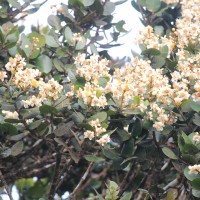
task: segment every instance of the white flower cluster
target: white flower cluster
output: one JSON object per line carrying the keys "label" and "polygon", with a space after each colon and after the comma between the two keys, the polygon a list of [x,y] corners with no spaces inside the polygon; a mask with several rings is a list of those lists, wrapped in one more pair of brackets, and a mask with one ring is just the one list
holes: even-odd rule
{"label": "white flower cluster", "polygon": [[6,70],[12,72],[10,73],[15,73],[17,71],[21,69],[23,69],[23,67],[27,65],[26,64],[24,57],[23,59],[22,56],[18,54],[14,57],[15,58],[11,57],[10,56],[9,61],[5,66]]}
{"label": "white flower cluster", "polygon": [[200,164],[197,165],[196,163],[195,165],[191,166],[188,167],[190,171],[188,172],[190,173],[193,174],[191,173],[195,174],[199,174],[200,172]]}
{"label": "white flower cluster", "polygon": [[148,48],[146,49],[154,48],[160,50],[162,47],[167,46],[168,48],[168,56],[169,58],[170,54],[173,50],[176,44],[175,40],[171,35],[168,39],[166,36],[163,37],[157,34],[155,34],[153,28],[150,26],[146,26],[148,27],[142,28],[144,29],[140,31],[138,36],[137,38],[137,42],[138,44],[142,44],[146,46]]}
{"label": "white flower cluster", "polygon": [[99,82],[101,78],[105,78],[110,79],[109,69],[108,65],[109,61],[106,59],[99,59],[99,56],[91,56],[90,59],[85,59],[83,55],[79,54],[77,58],[75,63],[79,66],[77,70],[77,74],[81,77],[85,78],[87,82],[84,87],[85,88],[79,88],[76,94],[77,97],[83,99],[84,103],[89,106],[93,106],[104,107],[107,105],[107,101],[105,95],[106,95],[106,91],[104,87],[100,86]]}
{"label": "white flower cluster", "polygon": [[194,137],[193,135],[193,140],[196,144],[197,143],[200,141],[200,136],[198,132],[195,132]]}
{"label": "white flower cluster", "polygon": [[74,33],[73,36],[72,41],[75,42],[82,42],[83,40],[81,34],[82,33]]}
{"label": "white flower cluster", "polygon": [[190,44],[195,44],[199,43],[200,25],[199,27],[200,16],[199,12],[200,6],[200,0],[183,0],[181,1],[182,9],[182,13],[181,11],[182,16],[181,18],[177,20],[176,25],[177,28],[175,32],[178,38],[178,42],[177,46],[180,48],[184,48],[184,47],[189,45]]}
{"label": "white flower cluster", "polygon": [[32,107],[35,106],[41,106],[42,102],[49,100],[54,100],[58,99],[60,93],[62,92],[63,86],[61,85],[56,81],[52,78],[46,83],[42,80],[38,81],[38,86],[39,92],[37,96],[37,97],[33,95],[30,99],[22,101],[24,102],[24,107],[27,108],[30,106]]}
{"label": "white flower cluster", "polygon": [[26,68],[24,69],[20,69],[15,73],[13,78],[12,80],[15,85],[21,90],[23,91],[28,89],[32,87],[36,87],[37,89],[38,85],[38,81],[35,79],[40,76],[41,76],[41,71],[40,73],[38,69],[32,69]]}
{"label": "white flower cluster", "polygon": [[[124,67],[115,69],[111,79],[109,72],[109,68],[107,67],[108,61],[104,58],[101,62],[97,56],[93,56],[89,59],[86,59],[80,54],[76,60],[76,64],[77,63],[81,64],[81,67],[77,69],[77,74],[82,77],[86,78],[86,82],[84,87],[75,92],[75,96],[82,99],[86,105],[91,106],[104,107],[108,104],[105,94],[111,94],[117,105],[121,110],[133,109],[138,108],[141,112],[146,113],[148,119],[154,121],[154,126],[157,130],[162,131],[165,125],[173,124],[176,120],[175,114],[167,109],[166,108],[172,104],[177,105],[175,98],[179,98],[179,102],[190,97],[186,94],[184,90],[179,93],[180,89],[173,89],[169,83],[168,77],[164,76],[162,69],[152,69],[150,61],[146,61],[138,59],[137,57],[133,59],[133,65],[125,65]],[[109,77],[109,80],[104,88],[100,86],[98,80],[103,77]],[[91,139],[96,135],[92,132],[88,130],[86,138]],[[135,97],[140,98],[138,103],[133,102]],[[68,94],[67,94],[67,96],[73,96]]]}
{"label": "white flower cluster", "polygon": [[15,110],[14,112],[2,110],[2,114],[5,115],[6,118],[11,119],[19,119],[19,115]]}
{"label": "white flower cluster", "polygon": [[[37,96],[33,95],[30,99],[26,100],[23,101],[25,109],[26,108],[36,106],[40,106],[44,101],[51,100],[49,101],[58,99],[59,96],[58,96],[61,92],[63,88],[63,86],[61,85],[56,81],[52,78],[46,83],[43,78],[39,77],[41,76],[41,72],[37,69],[23,68],[27,65],[24,59],[21,55],[17,54],[14,58],[10,57],[8,62],[5,66],[6,70],[12,72],[11,81],[20,91],[26,91],[30,89],[36,90],[34,91],[38,94]],[[5,78],[7,78],[6,72],[2,71],[0,71],[0,80],[4,81]]]}
{"label": "white flower cluster", "polygon": [[84,137],[89,139],[90,140],[98,138],[100,139],[96,140],[100,145],[105,146],[103,145],[110,142],[110,136],[107,134],[102,134],[106,132],[106,129],[102,127],[100,122],[99,119],[95,119],[97,120],[93,120],[89,122],[89,124],[93,129],[93,131],[88,130],[85,132],[84,133]]}
{"label": "white flower cluster", "polygon": [[0,71],[0,80],[3,81],[4,81],[5,78],[7,78],[7,75],[5,71]]}

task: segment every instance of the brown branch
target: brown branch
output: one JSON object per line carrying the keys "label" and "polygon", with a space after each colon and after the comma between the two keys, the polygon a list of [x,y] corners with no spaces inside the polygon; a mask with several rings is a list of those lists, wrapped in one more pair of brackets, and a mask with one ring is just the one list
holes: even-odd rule
{"label": "brown branch", "polygon": [[126,186],[127,182],[127,180],[130,176],[134,167],[135,167],[135,163],[133,163],[131,167],[130,168],[130,169],[126,174],[119,187],[120,187],[120,191],[119,196],[121,196],[125,190],[124,187]]}
{"label": "brown branch", "polygon": [[83,185],[79,190],[79,192],[84,191],[88,186],[89,184],[90,186],[91,181],[95,179],[99,180],[97,179],[102,178],[104,178],[106,176],[109,169],[110,168],[106,168],[102,170],[103,171],[98,174],[94,176],[94,175],[89,178]]}
{"label": "brown branch", "polygon": [[146,27],[148,24],[148,23],[146,19],[145,15],[143,11],[143,9],[138,3],[138,7],[142,16],[143,21]]}
{"label": "brown branch", "polygon": [[61,155],[59,152],[56,157],[56,164],[54,172],[54,176],[52,181],[50,190],[48,198],[48,200],[53,200],[56,190],[56,184],[59,178],[59,172],[61,160]]}
{"label": "brown branch", "polygon": [[[41,172],[39,171],[42,169],[42,170],[46,169],[55,165],[55,159],[53,155],[53,157],[47,156],[49,157],[44,157],[44,158],[39,160],[34,163],[33,163],[26,167],[17,168],[13,167],[11,172],[9,169],[8,173],[4,172],[4,177],[7,183],[12,183],[16,180],[20,178],[30,177],[34,175],[36,175]],[[2,185],[4,184],[0,183],[0,187],[4,186]],[[43,168],[41,168],[42,166]],[[6,167],[5,169],[7,169]]]}
{"label": "brown branch", "polygon": [[88,175],[93,165],[93,162],[91,162],[88,167],[84,174],[81,178],[78,184],[75,188],[71,194],[69,198],[71,200],[75,200],[76,198],[76,194],[79,190],[79,189],[84,181]]}
{"label": "brown branch", "polygon": [[[30,7],[30,2],[28,2],[30,1],[26,2],[22,5],[20,10],[16,9],[14,12],[13,10],[11,14],[10,12],[11,16],[11,20],[12,19],[17,16],[20,12],[24,12],[22,11],[27,8],[29,5]],[[42,2],[40,6],[41,6],[47,2],[49,0],[44,0],[46,1]]]}
{"label": "brown branch", "polygon": [[57,191],[67,176],[67,174],[68,176],[70,171],[72,167],[71,163],[72,164],[73,163],[73,159],[70,159],[69,161],[63,168],[59,175],[59,177],[63,176],[62,179],[58,179],[57,183],[56,184],[56,191]]}
{"label": "brown branch", "polygon": [[10,189],[9,188],[7,184],[1,171],[0,172],[0,177],[1,181],[3,184],[7,193],[7,195],[8,195],[10,200],[13,200]]}

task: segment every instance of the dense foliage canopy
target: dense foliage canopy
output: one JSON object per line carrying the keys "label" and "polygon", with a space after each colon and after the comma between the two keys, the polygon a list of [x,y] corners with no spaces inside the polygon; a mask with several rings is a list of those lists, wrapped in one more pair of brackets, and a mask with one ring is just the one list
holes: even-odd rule
{"label": "dense foliage canopy", "polygon": [[152,199],[174,200],[179,199],[184,200],[200,198],[200,129],[200,25],[200,0],[132,0],[129,4],[141,14],[141,20],[145,27],[137,37],[137,41],[141,48],[141,55],[134,53],[132,61],[127,63],[123,60],[113,60],[108,53],[108,49],[121,45],[117,43],[119,37],[127,32],[124,28],[125,21],[113,22],[113,15],[116,6],[120,6],[127,0],[71,0],[57,8],[56,14],[48,16],[48,27],[32,27],[32,32],[27,34],[22,26],[17,25],[19,21],[36,12],[45,2],[37,4],[32,0],[0,0],[0,135],[0,192],[7,195],[13,200],[12,187],[16,186],[21,200],[41,200],[64,199],[63,194],[68,194],[67,199],[109,200]]}

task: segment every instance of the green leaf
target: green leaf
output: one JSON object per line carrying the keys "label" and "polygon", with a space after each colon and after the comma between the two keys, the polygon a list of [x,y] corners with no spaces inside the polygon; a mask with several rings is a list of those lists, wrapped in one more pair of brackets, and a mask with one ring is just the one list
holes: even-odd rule
{"label": "green leaf", "polygon": [[141,55],[152,55],[157,56],[155,55],[160,55],[161,53],[158,49],[152,48],[148,48],[150,49],[147,49],[143,51],[142,51]]}
{"label": "green leaf", "polygon": [[200,178],[197,178],[191,181],[192,188],[197,189],[195,190],[200,190]]}
{"label": "green leaf", "polygon": [[59,43],[55,40],[53,36],[49,35],[45,35],[46,43],[48,46],[56,48],[59,47]]}
{"label": "green leaf", "polygon": [[200,102],[199,101],[197,102],[190,100],[189,99],[189,104],[194,111],[199,112],[200,110]]}
{"label": "green leaf", "polygon": [[3,123],[5,124],[0,124],[0,132],[1,134],[16,135],[18,131],[16,127],[9,123]]}
{"label": "green leaf", "polygon": [[197,162],[198,161],[194,158],[196,157],[190,154],[182,154],[182,159],[188,163],[191,164],[196,164]]}
{"label": "green leaf", "polygon": [[71,42],[73,38],[73,33],[69,27],[66,27],[64,32],[65,40],[68,40],[66,41]]}
{"label": "green leaf", "polygon": [[129,0],[117,0],[119,1],[115,2],[115,5],[120,5],[128,1]]}
{"label": "green leaf", "polygon": [[9,148],[5,148],[1,149],[0,155],[1,155],[5,158],[11,155],[11,149]]}
{"label": "green leaf", "polygon": [[130,127],[130,132],[132,132],[133,137],[137,137],[140,136],[141,132],[142,134],[142,125],[140,119],[137,118],[132,124],[132,126],[130,123],[129,127],[130,125],[129,129]]}
{"label": "green leaf", "polygon": [[164,31],[164,27],[162,26],[155,26],[154,29],[155,34],[157,34],[161,36],[163,35]]}
{"label": "green leaf", "polygon": [[29,124],[29,129],[32,130],[36,129],[42,122],[44,120],[41,119],[39,120],[37,120]]}
{"label": "green leaf", "polygon": [[198,198],[200,198],[200,191],[198,190],[192,189],[192,195]]}
{"label": "green leaf", "polygon": [[100,112],[98,113],[97,113],[89,118],[88,121],[90,121],[94,120],[99,119],[100,123],[101,122],[105,121],[107,117],[107,113],[105,112]]}
{"label": "green leaf", "polygon": [[63,63],[61,63],[63,62],[58,59],[56,57],[54,60],[53,58],[53,63],[56,69],[60,72],[65,72],[65,68]]}
{"label": "green leaf", "polygon": [[57,109],[55,107],[48,105],[43,105],[39,107],[39,109],[42,115],[43,114],[53,114],[57,113]]}
{"label": "green leaf", "polygon": [[61,23],[60,19],[56,16],[54,15],[50,15],[47,20],[50,26],[54,27],[56,30],[60,30],[61,28]]}
{"label": "green leaf", "polygon": [[96,0],[80,0],[85,7],[91,6],[95,1]]}
{"label": "green leaf", "polygon": [[21,43],[22,43],[20,47],[24,52],[28,58],[31,54],[32,52],[32,50],[30,48],[31,44],[32,45],[30,41],[26,35],[22,33],[21,38]]}
{"label": "green leaf", "polygon": [[138,5],[135,1],[136,0],[132,0],[131,3],[134,9],[138,11],[139,13],[140,11],[140,9]]}
{"label": "green leaf", "polygon": [[158,69],[162,67],[165,63],[165,58],[158,56],[154,56],[152,64],[152,67]]}
{"label": "green leaf", "polygon": [[21,133],[7,138],[9,138],[9,140],[13,141],[17,141],[21,140],[26,136],[28,135],[28,132],[23,132],[25,133]]}
{"label": "green leaf", "polygon": [[164,59],[165,58],[169,55],[168,54],[169,49],[167,45],[164,46],[160,48],[161,55]]}
{"label": "green leaf", "polygon": [[62,123],[58,124],[57,128],[55,129],[54,134],[58,137],[60,137],[64,135],[69,135],[70,134],[70,130],[74,124],[74,122],[72,121],[67,122],[69,123]]}
{"label": "green leaf", "polygon": [[168,147],[163,147],[162,150],[164,154],[168,157],[172,159],[176,159],[174,160],[178,159],[178,158],[171,149],[167,148]]}
{"label": "green leaf", "polygon": [[126,141],[130,138],[130,134],[126,131],[122,129],[117,129],[116,131],[117,133],[120,137],[121,141],[124,141],[122,142]]}
{"label": "green leaf", "polygon": [[74,112],[71,116],[71,117],[75,123],[79,123],[78,124],[83,122],[85,119],[85,118],[81,112]]}
{"label": "green leaf", "polygon": [[196,113],[195,113],[193,121],[193,123],[197,125],[198,126],[200,126],[200,116]]}
{"label": "green leaf", "polygon": [[115,9],[115,3],[107,1],[105,5],[104,4],[104,8],[103,15],[107,15],[105,16],[110,15],[111,15]]}
{"label": "green leaf", "polygon": [[158,9],[159,11],[159,9],[161,5],[161,1],[159,0],[146,0],[146,6],[148,10],[152,12],[156,12]]}
{"label": "green leaf", "polygon": [[148,0],[136,0],[138,1],[136,2],[142,6],[146,6],[146,1]]}
{"label": "green leaf", "polygon": [[182,131],[182,136],[184,140],[185,144],[192,144],[192,142],[188,136],[183,132]]}
{"label": "green leaf", "polygon": [[93,155],[85,155],[84,157],[87,161],[92,162],[93,162],[97,163],[105,160],[104,158]]}
{"label": "green leaf", "polygon": [[130,140],[124,142],[123,146],[122,147],[121,155],[126,156],[124,157],[128,157],[132,156],[132,155],[134,151],[134,142],[135,144],[134,139],[131,138]]}
{"label": "green leaf", "polygon": [[7,0],[9,3],[10,4],[15,8],[17,8],[19,11],[21,9],[21,5],[20,4],[17,0]]}
{"label": "green leaf", "polygon": [[36,63],[35,64],[40,71],[45,73],[49,73],[52,69],[52,61],[49,57],[45,55],[43,55],[39,56],[36,60]]}
{"label": "green leaf", "polygon": [[111,149],[103,149],[103,152],[104,156],[112,160],[114,160],[119,159],[119,155],[115,150]]}
{"label": "green leaf", "polygon": [[47,123],[43,122],[36,128],[35,132],[38,136],[42,136],[47,134],[49,130],[48,125]]}
{"label": "green leaf", "polygon": [[17,28],[15,28],[11,30],[8,34],[6,38],[9,43],[16,43],[18,41],[19,37],[19,32]]}
{"label": "green leaf", "polygon": [[106,78],[102,77],[101,76],[98,80],[98,85],[104,88],[106,87],[108,80]]}
{"label": "green leaf", "polygon": [[185,144],[184,147],[184,152],[186,153],[193,154],[198,153],[199,150],[198,149],[194,144]]}
{"label": "green leaf", "polygon": [[75,48],[76,50],[80,50],[84,48],[86,44],[86,40],[84,36],[81,36],[81,41],[78,41]]}
{"label": "green leaf", "polygon": [[24,145],[22,141],[20,141],[18,142],[11,147],[11,154],[12,156],[16,156],[22,152]]}
{"label": "green leaf", "polygon": [[126,32],[128,31],[124,29],[123,26],[125,25],[125,21],[123,20],[122,20],[118,22],[117,23],[115,26],[118,32]]}
{"label": "green leaf", "polygon": [[94,44],[90,44],[90,49],[92,53],[92,54],[97,55],[99,55],[96,47]]}
{"label": "green leaf", "polygon": [[166,59],[166,64],[169,69],[173,71],[177,65],[178,63],[178,61],[173,61],[167,58]]}
{"label": "green leaf", "polygon": [[131,192],[129,192],[124,195],[123,196],[120,200],[131,200],[133,193]]}

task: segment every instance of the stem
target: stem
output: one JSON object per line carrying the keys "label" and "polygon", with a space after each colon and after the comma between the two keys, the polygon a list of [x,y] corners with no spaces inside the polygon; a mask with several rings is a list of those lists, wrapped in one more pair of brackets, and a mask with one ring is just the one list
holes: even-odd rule
{"label": "stem", "polygon": [[59,172],[61,160],[61,155],[58,151],[58,153],[56,157],[56,164],[54,172],[54,175],[51,186],[48,198],[48,200],[53,200],[54,198],[54,197],[56,190],[56,184],[59,177]]}
{"label": "stem", "polygon": [[11,194],[11,192],[7,184],[1,171],[0,172],[0,178],[4,186],[7,193],[7,195],[8,195],[10,200],[13,200],[13,198]]}
{"label": "stem", "polygon": [[77,193],[84,180],[85,180],[89,173],[93,165],[93,162],[91,162],[88,167],[84,174],[81,178],[78,184],[71,194],[69,198],[71,200],[75,200],[76,199],[75,196],[76,198],[76,193]]}

